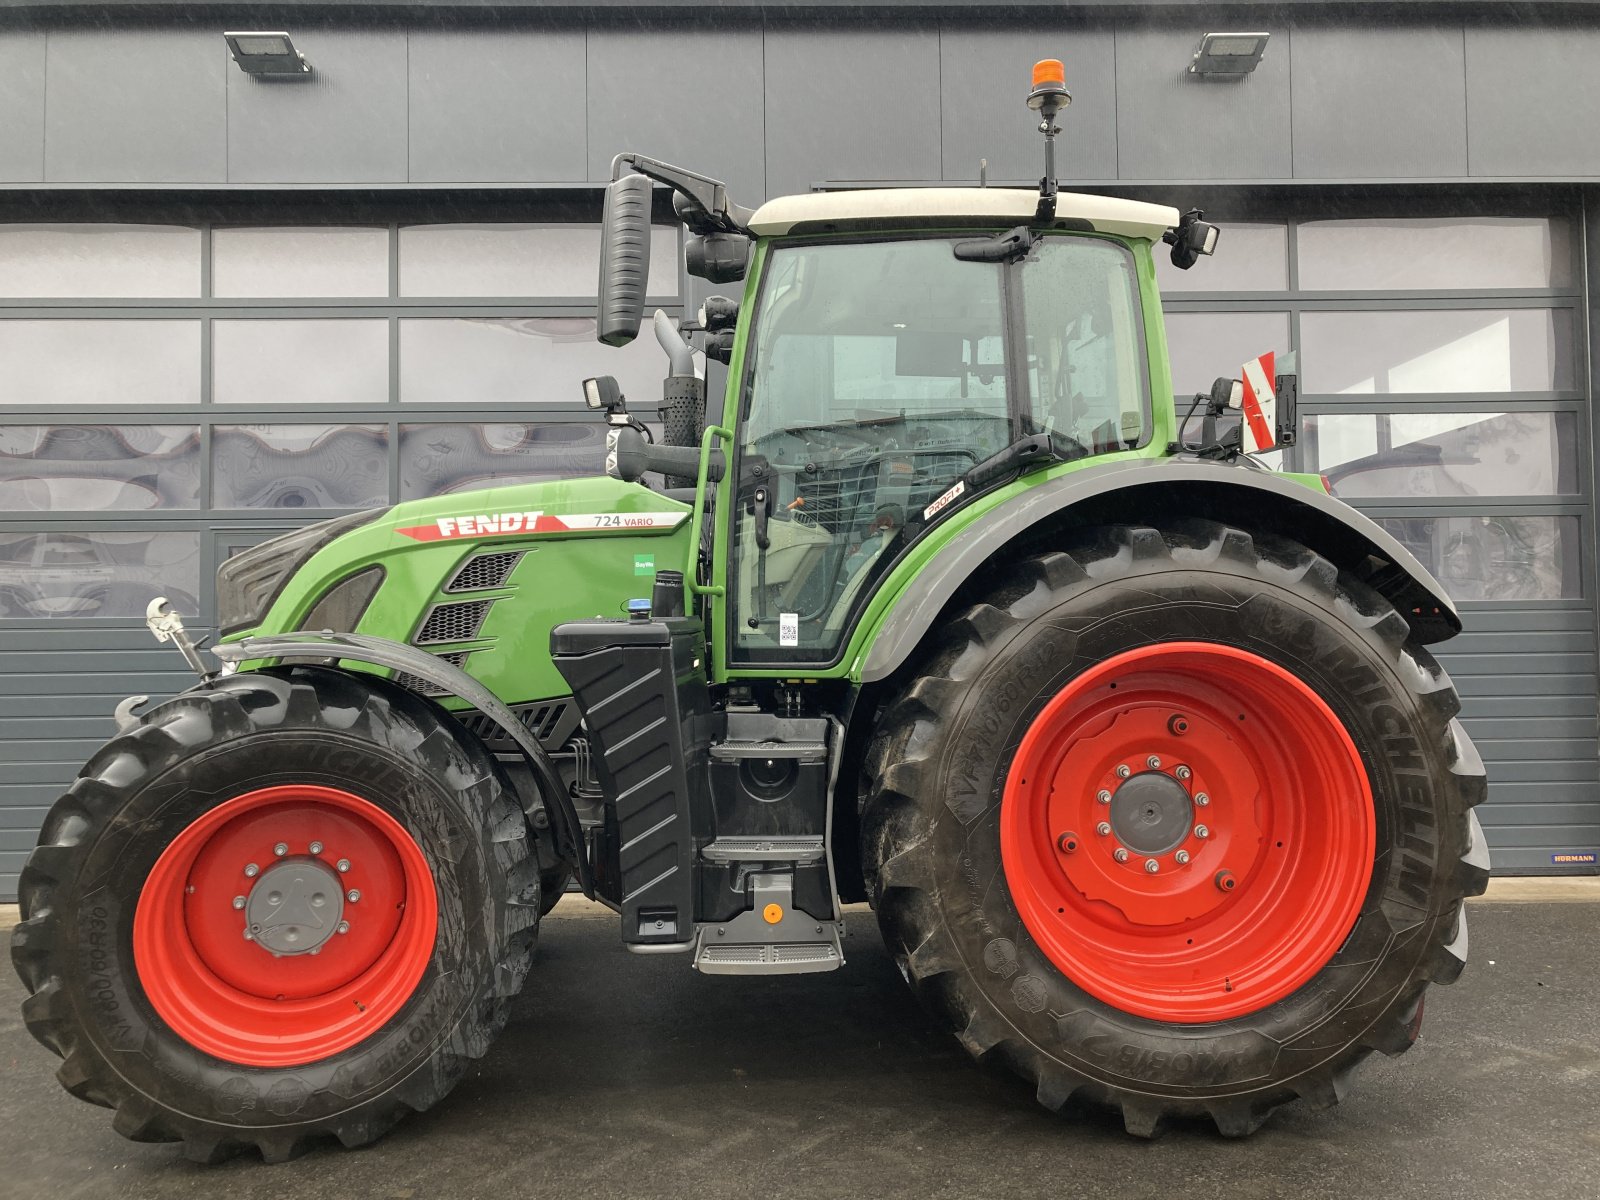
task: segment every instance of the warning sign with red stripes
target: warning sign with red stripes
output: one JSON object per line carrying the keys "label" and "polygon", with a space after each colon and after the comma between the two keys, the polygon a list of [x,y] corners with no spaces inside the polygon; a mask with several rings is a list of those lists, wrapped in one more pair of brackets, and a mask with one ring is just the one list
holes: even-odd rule
{"label": "warning sign with red stripes", "polygon": [[1276,443],[1276,394],[1274,388],[1275,370],[1275,353],[1270,351],[1243,365],[1243,384],[1244,450],[1253,453],[1271,449]]}
{"label": "warning sign with red stripes", "polygon": [[553,515],[540,511],[513,511],[443,517],[427,524],[398,528],[396,532],[412,539],[425,542],[480,538],[510,535],[544,535],[574,533],[673,530],[687,518],[687,512],[598,513]]}

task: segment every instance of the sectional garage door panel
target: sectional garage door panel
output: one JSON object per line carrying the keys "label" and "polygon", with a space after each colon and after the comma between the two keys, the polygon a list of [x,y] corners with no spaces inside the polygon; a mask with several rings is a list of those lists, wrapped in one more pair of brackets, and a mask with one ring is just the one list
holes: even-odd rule
{"label": "sectional garage door panel", "polygon": [[1552,861],[1558,855],[1593,852],[1600,844],[1600,715],[1595,673],[1596,635],[1593,613],[1574,608],[1533,610],[1489,609],[1468,605],[1464,613],[1466,628],[1461,636],[1435,649],[1463,697],[1463,720],[1485,760],[1491,778],[1490,797],[1480,811],[1496,870],[1520,873],[1580,872],[1588,867]]}
{"label": "sectional garage door panel", "polygon": [[145,630],[127,628],[21,629],[0,624],[0,769],[6,782],[0,797],[0,903],[15,900],[19,873],[50,805],[63,793],[85,761],[116,731],[112,711],[128,694],[145,693],[156,702],[192,685],[196,681],[171,646],[158,646]]}

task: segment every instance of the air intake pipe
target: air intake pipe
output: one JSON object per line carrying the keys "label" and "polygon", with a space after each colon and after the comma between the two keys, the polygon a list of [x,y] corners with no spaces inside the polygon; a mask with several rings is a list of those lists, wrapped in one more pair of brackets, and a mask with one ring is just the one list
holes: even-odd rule
{"label": "air intake pipe", "polygon": [[[704,381],[696,376],[692,351],[670,318],[658,308],[653,317],[655,335],[670,361],[670,372],[663,385],[663,398],[660,412],[663,429],[663,442],[665,446],[699,447],[705,398]],[[665,481],[670,489],[695,487],[696,478],[670,474]]]}

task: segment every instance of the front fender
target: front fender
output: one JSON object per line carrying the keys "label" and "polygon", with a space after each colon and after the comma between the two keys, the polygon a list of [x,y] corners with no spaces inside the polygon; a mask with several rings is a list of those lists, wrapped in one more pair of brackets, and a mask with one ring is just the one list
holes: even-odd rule
{"label": "front fender", "polygon": [[1386,530],[1339,500],[1274,473],[1190,458],[1131,459],[1078,470],[1046,480],[978,516],[915,573],[915,587],[904,587],[868,630],[864,651],[857,658],[856,676],[863,684],[884,680],[907,660],[962,585],[991,563],[1004,562],[1019,542],[1042,528],[1112,523],[1139,523],[1181,517],[1201,517],[1235,523],[1248,530],[1288,535],[1357,575],[1397,607],[1420,643],[1443,641],[1461,631],[1461,621],[1453,603],[1427,569]]}
{"label": "front fender", "polygon": [[585,895],[594,897],[594,880],[577,811],[548,753],[522,722],[483,683],[438,656],[389,639],[350,633],[303,631],[284,635],[252,636],[211,648],[214,656],[228,664],[302,656],[356,662],[411,673],[464,700],[499,725],[527,760],[556,830],[562,854],[572,862]]}

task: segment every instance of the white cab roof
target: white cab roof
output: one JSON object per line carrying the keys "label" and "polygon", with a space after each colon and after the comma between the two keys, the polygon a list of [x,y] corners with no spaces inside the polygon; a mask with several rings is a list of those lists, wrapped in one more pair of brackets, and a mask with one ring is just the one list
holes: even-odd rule
{"label": "white cab roof", "polygon": [[[886,222],[898,226],[908,220],[921,224],[936,224],[944,218],[968,225],[978,220],[1007,226],[1031,222],[1039,198],[1036,190],[998,187],[918,188],[910,187],[801,194],[775,198],[757,209],[748,225],[757,235],[782,235],[804,225],[806,231],[824,232],[827,226],[863,228]],[[1056,221],[1068,223],[1085,222],[1095,231],[1154,240],[1179,223],[1179,212],[1173,207],[1111,197],[1063,192],[1057,196]]]}

